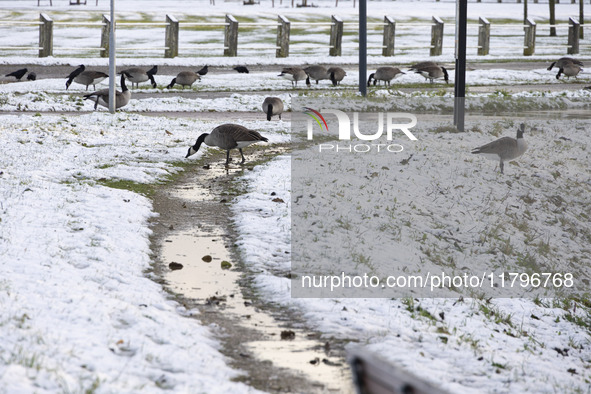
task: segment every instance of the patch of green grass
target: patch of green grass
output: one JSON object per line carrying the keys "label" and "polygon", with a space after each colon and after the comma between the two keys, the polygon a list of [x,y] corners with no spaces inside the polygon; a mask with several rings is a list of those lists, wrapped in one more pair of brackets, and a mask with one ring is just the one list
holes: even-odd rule
{"label": "patch of green grass", "polygon": [[118,189],[127,190],[149,197],[154,194],[154,185],[150,184],[140,183],[128,180],[114,179],[100,179],[97,183],[110,188]]}

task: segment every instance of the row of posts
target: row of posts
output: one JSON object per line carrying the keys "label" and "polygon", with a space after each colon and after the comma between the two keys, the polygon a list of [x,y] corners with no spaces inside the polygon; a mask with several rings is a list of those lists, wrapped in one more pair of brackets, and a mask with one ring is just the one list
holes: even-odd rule
{"label": "row of posts", "polygon": [[[179,21],[171,15],[166,15],[165,44],[164,58],[173,58],[178,56],[179,34]],[[45,14],[40,14],[39,51],[39,57],[53,56],[53,21]],[[231,15],[225,15],[224,56],[235,57],[238,53],[238,30],[239,22]],[[291,23],[286,17],[278,15],[276,50],[276,57],[289,57]],[[341,56],[342,50],[343,22],[340,17],[332,15],[331,20],[329,56]],[[394,56],[396,21],[389,16],[385,16],[384,20],[382,56]],[[430,56],[437,56],[442,55],[444,23],[439,17],[432,17]],[[488,55],[490,47],[490,22],[485,18],[480,17],[479,22],[477,55]],[[523,55],[530,56],[535,53],[536,29],[536,23],[528,17],[524,26],[524,44]],[[578,20],[571,17],[569,21],[567,54],[579,54],[580,25]],[[100,56],[108,58],[109,48],[109,34],[111,22],[109,16],[103,15]]]}

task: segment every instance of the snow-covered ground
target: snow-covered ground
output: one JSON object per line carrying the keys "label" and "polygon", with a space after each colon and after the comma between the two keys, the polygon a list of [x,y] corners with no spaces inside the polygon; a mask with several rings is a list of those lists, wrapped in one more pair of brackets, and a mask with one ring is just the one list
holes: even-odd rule
{"label": "snow-covered ground", "polygon": [[[3,116],[0,131],[3,149],[0,159],[0,279],[0,328],[2,339],[0,346],[0,393],[50,392],[82,392],[95,387],[103,392],[156,392],[166,388],[181,392],[213,392],[247,392],[248,387],[228,380],[237,374],[227,367],[210,330],[187,317],[195,314],[170,301],[160,286],[143,274],[150,266],[147,220],[153,215],[150,200],[136,193],[103,186],[101,179],[152,183],[177,170],[171,162],[182,160],[188,143],[198,134],[212,128],[211,124],[188,119],[179,120],[122,114],[113,117],[105,112],[73,117],[57,116]],[[257,121],[250,126],[269,130],[270,141],[284,140],[272,132],[273,127]]]}
{"label": "snow-covered ground", "polygon": [[[356,89],[358,82],[358,71],[349,69],[347,75],[339,87],[334,88],[329,81],[321,81],[319,85],[314,84],[308,89],[302,80],[297,88],[293,88],[291,82],[278,76],[277,72],[253,72],[246,77],[223,73],[216,74],[215,68],[198,82],[184,90],[177,86],[172,89],[166,89],[174,75],[155,75],[158,88],[154,89],[147,84],[140,85],[141,92],[136,94],[137,89],[132,89],[132,98],[129,104],[120,110],[124,112],[192,112],[259,111],[264,97],[249,92],[270,90],[282,92],[278,95],[286,104],[289,110],[291,98],[309,95],[328,95],[335,97],[350,95],[350,91],[343,93],[343,89]],[[63,111],[92,111],[94,106],[93,102],[83,100],[83,95],[92,91],[92,85],[87,92],[84,86],[74,83],[65,91],[66,78],[60,79],[51,78],[17,83],[7,83],[0,85],[0,111],[56,112]],[[506,88],[527,84],[532,85],[540,84],[556,86],[555,90],[532,89],[519,93],[518,97],[537,97],[558,98],[557,105],[563,100],[579,101],[585,103],[591,96],[591,91],[580,89],[580,83],[591,83],[591,78],[583,71],[576,80],[555,79],[555,72],[544,69],[522,70],[510,70],[500,68],[489,70],[467,70],[466,79],[468,86],[492,86],[491,91],[501,96],[507,93]],[[418,88],[413,91],[402,92],[396,89],[413,87],[425,83],[425,79],[418,74],[408,72],[392,82],[391,89],[385,89],[384,85],[368,88],[370,97],[410,97],[426,95],[452,97],[453,75],[449,85],[440,80],[429,86],[444,88],[448,88],[448,92],[434,90],[427,94]],[[229,92],[228,97],[209,99],[179,97],[173,93],[173,92]],[[97,85],[97,89],[108,88],[108,79]],[[468,89],[468,97],[488,97],[488,94],[471,94]],[[151,98],[145,98],[145,93],[150,94]],[[106,111],[104,107],[99,107],[99,111]]]}
{"label": "snow-covered ground", "polygon": [[[250,191],[235,204],[236,222],[242,236],[240,243],[244,258],[257,271],[261,270],[256,283],[273,300],[304,311],[309,322],[327,335],[354,339],[380,356],[454,393],[508,392],[589,392],[589,307],[577,302],[554,299],[533,300],[529,299],[425,298],[333,298],[317,299],[291,297],[291,281],[276,273],[291,270],[290,260],[282,252],[290,249],[291,204],[278,204],[272,201],[271,192],[290,202],[291,184],[291,159],[285,155],[248,175]],[[400,199],[404,199],[414,191],[434,189],[434,184],[441,182],[441,173],[436,167],[450,168],[460,173],[486,177],[488,185],[483,193],[474,190],[463,198],[465,188],[456,189],[458,196],[449,198],[458,204],[480,204],[496,190],[502,190],[511,180],[496,175],[489,162],[481,163],[472,162],[464,145],[477,143],[483,136],[479,133],[468,133],[461,147],[447,142],[459,136],[446,134],[421,135],[422,143],[429,146],[424,153],[442,155],[431,162],[422,159],[396,179],[402,181]],[[403,218],[409,214],[415,222],[403,231],[404,245],[394,242],[392,259],[417,252],[426,246],[420,241],[410,241],[405,237],[429,222],[413,211],[412,205],[401,202],[399,215]],[[434,195],[420,196],[417,192],[413,196],[418,207],[430,211],[430,218],[437,221],[448,216],[449,205],[439,203]],[[535,180],[533,162],[543,160],[545,150],[543,140],[536,139],[534,146],[542,151],[533,154],[520,169],[527,173],[519,179]],[[331,217],[334,206],[324,206],[325,195],[319,191],[317,205],[321,212],[310,218]],[[493,197],[489,202],[491,211],[510,203]],[[581,190],[589,193],[589,165],[579,174],[588,180]],[[580,265],[589,265],[588,251],[583,254],[574,253],[570,256],[580,258]],[[354,225],[350,232],[343,231],[343,238],[363,236]],[[542,221],[535,218],[527,223],[537,232]],[[588,149],[589,137],[579,135],[582,139],[580,149]],[[344,239],[335,246],[347,249],[349,242]],[[532,190],[535,198],[543,199],[545,195]],[[588,206],[588,198],[580,203],[577,209]],[[376,189],[372,197],[386,199]],[[464,235],[467,228],[462,225],[457,235]],[[328,227],[338,224],[328,219],[324,224]],[[590,161],[587,152],[580,159]],[[447,161],[446,166],[438,165],[443,158]],[[547,187],[560,189],[560,184]],[[588,234],[589,226],[582,224]],[[417,182],[408,180],[414,175]],[[559,133],[547,137],[554,139]],[[377,178],[385,182],[382,174]],[[434,241],[427,246],[437,246]],[[516,248],[524,248],[516,242]]]}
{"label": "snow-covered ground", "polygon": [[[353,1],[341,1],[335,9],[333,1],[323,0],[308,2],[317,6],[307,8],[291,7],[291,1],[275,2],[275,8],[270,7],[270,1],[263,0],[260,5],[244,6],[241,1],[225,1],[212,5],[204,0],[166,2],[154,0],[128,0],[116,2],[116,18],[120,23],[149,22],[162,25],[135,27],[121,24],[116,33],[120,58],[157,58],[166,64],[189,64],[196,59],[207,57],[209,63],[230,65],[235,62],[258,64],[301,62],[320,63],[334,62],[357,63],[358,29],[358,9],[353,7]],[[101,0],[98,6],[91,0],[85,6],[70,6],[64,1],[56,1],[53,7],[44,0],[39,8],[36,1],[15,1],[0,1],[0,45],[3,56],[0,62],[12,63],[24,54],[35,62],[45,63],[66,62],[76,66],[76,57],[97,58],[100,44],[100,22],[103,14],[108,13],[109,1]],[[406,63],[429,57],[431,18],[436,15],[445,22],[442,56],[430,58],[437,61],[451,61],[454,55],[455,13],[455,1],[411,1],[369,1],[368,6],[369,30],[368,43],[370,63]],[[468,7],[468,55],[470,59],[489,60],[521,57],[523,49],[523,3],[471,2]],[[566,53],[569,16],[579,17],[578,4],[562,2],[556,6],[558,37],[549,37],[548,4],[528,2],[528,16],[537,23],[536,55],[530,58],[548,59]],[[223,25],[198,27],[193,25],[183,27],[183,23],[223,23],[225,14],[233,14],[244,25],[239,29],[238,58],[223,58],[224,43]],[[24,22],[38,22],[40,12],[44,12],[54,19],[54,58],[38,59],[36,48],[39,42],[37,25],[28,25]],[[179,59],[163,59],[164,47],[164,24],[166,13],[175,16],[180,22],[179,45]],[[277,15],[284,15],[292,22],[290,56],[286,59],[275,59]],[[344,22],[344,31],[342,56],[328,60],[329,26],[331,15],[338,15]],[[382,22],[386,14],[396,19],[395,58],[381,57],[382,33]],[[479,17],[487,18],[491,23],[490,55],[484,57],[477,55]],[[588,43],[590,35],[585,35],[580,48],[582,58],[591,55]],[[64,23],[87,23],[81,26],[69,25]],[[104,65],[105,59],[93,60]],[[22,49],[11,50],[10,46]]]}
{"label": "snow-covered ground", "polygon": [[[263,96],[248,94],[248,90],[282,87],[281,98],[289,105],[290,97],[305,94],[272,73],[252,73],[248,86],[212,72],[195,88],[201,90],[240,90],[244,93],[211,100],[170,97],[134,100],[114,117],[103,111],[75,116],[31,114],[3,115],[0,127],[0,348],[0,393],[76,392],[251,392],[249,387],[229,380],[239,373],[228,367],[214,336],[215,327],[202,327],[191,316],[197,314],[170,300],[159,285],[151,280],[148,220],[153,214],[150,200],[136,192],[110,187],[113,182],[126,182],[133,191],[177,172],[188,145],[201,133],[211,130],[218,123],[189,118],[152,117],[140,113],[151,111],[257,111]],[[290,224],[291,160],[284,156],[257,168],[246,176],[250,191],[234,202],[235,221],[240,235],[239,243],[245,262],[258,271],[256,283],[267,298],[302,311],[310,324],[330,336],[352,339],[401,366],[454,392],[590,392],[589,299],[451,299],[413,298],[391,299],[308,299],[291,297],[291,282],[278,272],[290,271]],[[495,174],[494,163],[469,156],[469,149],[502,135],[513,135],[514,127],[499,130],[499,136],[478,127],[462,135],[462,144],[454,144],[458,134],[421,132],[420,151],[403,169],[399,187],[407,191],[427,190],[426,197],[416,193],[421,205],[429,209],[429,219],[419,220],[409,206],[400,205],[401,212],[426,226],[451,225],[443,220],[453,208],[429,197],[442,192],[471,211],[478,203],[507,215],[503,228],[490,225],[490,238],[498,256],[536,252],[589,267],[589,207],[591,136],[572,121],[545,125],[538,119],[538,128],[527,137],[532,147],[516,166],[507,164],[505,178]],[[80,99],[83,89],[73,84],[71,92],[64,92],[63,78],[0,85],[0,111],[91,111],[92,105]],[[560,83],[547,70],[511,71],[500,69],[468,72],[469,84],[490,84],[502,86],[530,83]],[[370,2],[370,13],[379,19],[393,5],[404,5],[404,18],[453,17],[454,4],[450,2]],[[185,2],[139,1],[118,1],[118,9],[130,19],[137,19],[137,5],[154,16],[169,13],[192,16]],[[276,11],[265,8],[269,2],[251,8],[219,1],[215,7],[201,1],[195,14],[220,16],[225,12],[273,19]],[[62,2],[37,8],[36,1],[0,1],[2,13],[22,12],[21,19],[32,19],[40,10],[70,12],[75,9]],[[262,132],[273,143],[289,141],[289,122],[267,122],[262,120],[239,122]],[[503,18],[520,14],[522,4],[470,3],[476,15]],[[459,253],[429,232],[426,239],[412,236],[405,240],[407,250],[420,250],[430,244],[443,257]],[[565,106],[587,102],[590,93],[565,86],[564,91],[544,94]],[[284,8],[276,7],[293,18],[335,13],[329,1],[311,10]],[[460,182],[449,188],[441,187],[443,167],[431,172],[434,162],[444,162],[447,170],[454,169]],[[1,63],[60,64],[64,59],[2,58]],[[193,65],[196,59],[148,59],[139,63]],[[553,206],[562,237],[555,237],[552,219],[538,212]],[[547,4],[530,4],[530,14],[544,20]],[[578,13],[576,5],[559,4],[559,18]],[[198,59],[199,64],[234,65],[234,59]],[[529,207],[527,220],[512,215],[513,204]],[[338,13],[353,18],[352,2],[340,2]],[[422,81],[418,75],[406,75],[395,82],[405,85]],[[524,246],[511,234],[517,230],[522,237],[534,236],[531,246]],[[572,236],[573,248],[566,251],[558,242]],[[240,60],[260,64],[277,60],[252,57]],[[515,196],[498,195],[505,186],[517,191]],[[96,10],[93,0],[74,12]],[[173,76],[157,75],[158,84],[167,84]],[[87,65],[105,65],[105,59],[88,59]],[[474,182],[487,191],[483,195],[467,185]],[[344,81],[351,86],[357,83],[355,71]],[[99,12],[105,12],[108,1],[99,1]],[[540,96],[539,92],[524,92],[516,96]],[[272,201],[277,196],[288,203],[282,205]],[[390,96],[389,91],[379,90],[378,96]],[[411,223],[408,232],[421,228]]]}

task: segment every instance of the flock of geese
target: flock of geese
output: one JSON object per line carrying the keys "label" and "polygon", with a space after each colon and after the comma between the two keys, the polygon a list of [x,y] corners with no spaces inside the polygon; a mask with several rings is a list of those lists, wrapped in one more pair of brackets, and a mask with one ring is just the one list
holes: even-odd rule
{"label": "flock of geese", "polygon": [[[186,158],[196,153],[203,143],[226,150],[226,166],[230,161],[230,150],[238,149],[242,157],[241,165],[245,160],[242,148],[258,142],[267,142],[269,140],[256,131],[237,124],[223,124],[213,129],[211,133],[204,133],[200,135],[195,144],[189,147]],[[523,137],[526,126],[522,124],[518,130],[516,138],[503,137],[475,149],[470,153],[478,154],[490,159],[499,160],[500,173],[504,173],[504,162],[512,160],[522,155],[528,147]],[[345,70],[337,66],[326,68],[318,64],[303,68],[297,67],[284,67],[279,76],[292,82],[292,86],[297,87],[297,83],[304,80],[309,87],[313,79],[317,84],[323,80],[330,80],[333,86],[338,86],[347,75]],[[115,91],[116,108],[120,108],[130,103],[131,93],[126,84],[127,80],[137,87],[141,83],[149,81],[153,88],[157,87],[154,77],[159,68],[155,66],[147,71],[136,67],[122,70],[120,80],[121,90]],[[95,90],[97,85],[109,76],[101,71],[86,70],[85,65],[81,65],[67,76],[66,91],[73,81],[85,86],[87,91],[91,84]],[[442,79],[449,84],[449,76],[445,67],[431,61],[425,61],[410,66],[407,71],[419,74],[432,83],[436,80]],[[583,63],[579,60],[569,57],[562,57],[550,65],[547,70],[558,68],[557,79],[562,75],[568,78],[577,76],[582,70]],[[385,86],[390,86],[392,80],[406,74],[397,67],[381,66],[368,76],[367,86],[375,85],[383,81]],[[190,86],[209,72],[207,65],[196,71],[181,71],[166,88],[172,88],[177,84],[184,88]],[[266,97],[262,104],[262,109],[269,122],[274,115],[280,119],[285,105],[279,97]],[[109,88],[85,94],[83,98],[95,102],[94,110],[100,105],[109,108]],[[5,75],[7,77],[14,77],[18,82],[27,74],[27,80],[34,81],[37,77],[35,73],[23,68]],[[232,68],[239,73],[250,73],[244,65]]]}

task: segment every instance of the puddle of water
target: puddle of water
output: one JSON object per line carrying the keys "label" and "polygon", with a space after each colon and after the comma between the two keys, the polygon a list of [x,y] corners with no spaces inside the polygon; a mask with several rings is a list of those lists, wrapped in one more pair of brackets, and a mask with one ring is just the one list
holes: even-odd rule
{"label": "puddle of water", "polygon": [[[338,368],[332,363],[337,362],[335,358],[327,355],[327,352],[318,347],[318,342],[311,340],[299,340],[295,341],[285,340],[271,341],[256,341],[248,343],[248,347],[258,359],[271,361],[276,365],[283,368],[294,369],[306,375],[310,380],[323,382],[325,391],[339,393],[355,393],[351,383],[347,385],[346,382],[351,382],[351,376],[345,366]],[[300,332],[296,332],[296,338],[299,333]]]}
{"label": "puddle of water", "polygon": [[[309,331],[299,328],[302,322],[296,321],[291,324],[285,321],[279,322],[269,313],[254,307],[242,294],[238,281],[241,277],[241,273],[234,270],[235,262],[226,246],[227,235],[212,216],[219,213],[219,198],[208,186],[217,179],[227,175],[227,171],[213,167],[209,170],[202,170],[198,176],[199,182],[175,190],[172,196],[199,203],[200,215],[196,220],[195,226],[189,230],[173,232],[166,237],[160,246],[161,260],[167,264],[174,262],[184,265],[182,269],[168,271],[164,277],[172,289],[185,297],[201,301],[221,310],[226,317],[235,321],[241,326],[257,332],[255,341],[241,343],[248,349],[260,365],[262,361],[270,361],[275,368],[284,368],[310,382],[322,392],[354,393],[351,375],[348,367],[340,357],[331,355],[330,351],[325,349],[325,344],[319,340],[309,337]],[[295,336],[291,339],[282,339],[282,332],[292,331]],[[222,262],[228,262],[233,265],[231,269],[222,269]],[[213,210],[210,214],[202,211]]]}
{"label": "puddle of water", "polygon": [[[213,296],[217,296],[234,294],[237,289],[234,283],[238,278],[238,273],[228,270],[221,270],[221,261],[230,261],[221,234],[197,230],[191,233],[176,234],[166,238],[162,247],[162,253],[168,263],[178,263],[183,265],[182,269],[170,271],[166,276],[167,282],[186,297],[196,299],[206,299]],[[207,256],[211,256],[211,261],[207,262],[203,259]]]}
{"label": "puddle of water", "polygon": [[[186,297],[205,301],[212,300],[224,309],[224,313],[230,313],[238,317],[241,325],[257,330],[264,339],[244,344],[258,360],[267,360],[272,362],[274,366],[290,369],[306,376],[309,380],[321,382],[323,390],[342,393],[354,393],[347,365],[341,365],[342,361],[324,350],[324,345],[319,341],[308,339],[306,331],[292,327],[283,327],[286,323],[279,323],[270,315],[256,309],[243,297],[238,284],[240,272],[222,269],[222,261],[233,262],[224,244],[223,233],[219,230],[199,230],[174,234],[167,237],[161,249],[163,260],[168,263],[175,262],[183,265],[182,269],[169,271],[165,277],[172,288]],[[281,340],[281,332],[290,330],[295,334],[294,340]],[[211,256],[211,262],[204,262],[203,256]]]}

